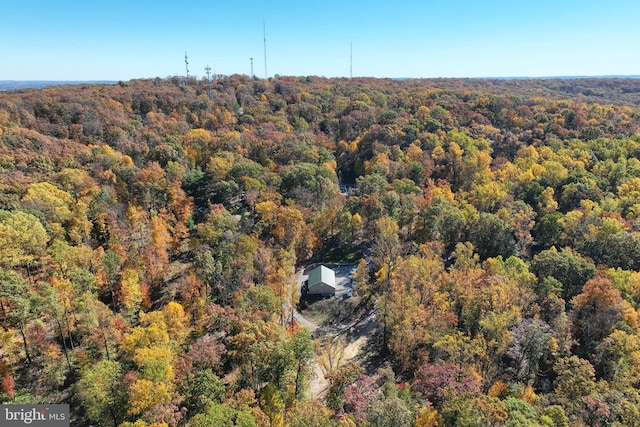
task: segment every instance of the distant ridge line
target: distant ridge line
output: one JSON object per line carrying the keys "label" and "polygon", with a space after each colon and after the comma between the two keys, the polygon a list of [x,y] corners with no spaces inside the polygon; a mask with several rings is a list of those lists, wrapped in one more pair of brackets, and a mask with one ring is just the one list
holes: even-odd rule
{"label": "distant ridge line", "polygon": [[[401,81],[408,80],[486,80],[500,80],[504,81],[515,80],[567,80],[590,79],[640,79],[640,75],[601,75],[597,76],[580,75],[576,76],[542,76],[538,77],[524,76],[500,77],[397,77],[392,77],[391,80]],[[116,84],[122,81],[108,80],[71,80],[67,81],[49,80],[0,80],[0,91],[5,91],[25,89],[36,89],[51,86],[77,85],[96,84]],[[368,78],[365,75],[361,78]]]}
{"label": "distant ridge line", "polygon": [[41,88],[49,86],[75,85],[92,84],[115,84],[119,81],[103,80],[79,81],[72,81],[26,80],[0,80],[0,91],[5,91],[23,89]]}
{"label": "distant ridge line", "polygon": [[640,75],[604,75],[592,76],[585,75],[581,76],[554,76],[532,77],[487,77],[487,79],[504,80],[549,80],[558,79],[562,80],[585,79],[640,79]]}
{"label": "distant ridge line", "polygon": [[436,80],[440,79],[447,80],[523,80],[567,80],[590,79],[640,79],[640,75],[599,75],[595,76],[583,75],[579,75],[575,76],[540,76],[536,77],[528,76],[494,77],[446,77],[442,76],[438,77],[396,77],[391,79],[400,81],[405,80],[416,80],[423,79]]}

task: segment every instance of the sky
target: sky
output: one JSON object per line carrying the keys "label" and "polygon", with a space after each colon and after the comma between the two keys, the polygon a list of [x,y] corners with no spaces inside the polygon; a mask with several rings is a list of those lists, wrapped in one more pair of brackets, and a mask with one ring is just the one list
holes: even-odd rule
{"label": "sky", "polygon": [[[0,80],[120,80],[185,75],[185,50],[188,56],[190,75],[203,78],[207,64],[219,75],[251,74],[251,57],[255,76],[261,77],[279,75],[342,77],[424,78],[431,77],[522,77],[640,75],[640,25],[640,1],[634,0],[383,0],[280,0],[276,1],[164,0],[0,0]],[[266,33],[267,62],[265,68],[264,39]]]}

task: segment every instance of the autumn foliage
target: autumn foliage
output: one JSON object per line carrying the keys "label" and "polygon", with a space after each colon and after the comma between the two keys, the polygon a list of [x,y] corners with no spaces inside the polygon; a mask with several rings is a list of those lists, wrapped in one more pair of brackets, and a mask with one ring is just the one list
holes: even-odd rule
{"label": "autumn foliage", "polygon": [[[65,86],[0,93],[0,401],[4,403],[70,402],[73,425],[140,426],[291,426],[640,425],[640,317],[640,81],[633,79],[519,80],[397,80],[276,77],[267,81],[234,75],[214,80],[210,96],[205,81],[172,77],[98,85]],[[368,360],[342,360],[352,327],[341,337],[313,337],[293,319],[301,297],[297,274],[309,264],[339,261],[353,265],[356,294],[353,305],[376,321],[369,337]],[[327,391],[315,396],[308,391],[319,363],[328,379]]]}

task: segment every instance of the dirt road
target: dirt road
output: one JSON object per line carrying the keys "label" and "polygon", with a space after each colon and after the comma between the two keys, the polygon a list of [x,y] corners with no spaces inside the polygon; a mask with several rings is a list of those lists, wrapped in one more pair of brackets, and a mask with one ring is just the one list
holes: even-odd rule
{"label": "dirt road", "polygon": [[[344,336],[346,344],[342,357],[342,365],[352,361],[356,361],[361,364],[365,356],[369,340],[375,327],[375,313],[370,314],[364,318],[356,320],[352,322],[330,325],[319,325],[303,316],[300,312],[294,311],[294,317],[297,323],[309,331],[316,340],[321,340],[326,337],[331,337]],[[313,367],[315,375],[310,382],[310,393],[313,398],[323,398],[328,390],[329,384],[320,365],[316,360]]]}

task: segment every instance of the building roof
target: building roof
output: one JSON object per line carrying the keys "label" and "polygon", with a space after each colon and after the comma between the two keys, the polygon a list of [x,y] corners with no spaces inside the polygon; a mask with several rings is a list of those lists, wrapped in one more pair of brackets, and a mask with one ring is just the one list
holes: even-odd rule
{"label": "building roof", "polygon": [[331,269],[322,265],[312,270],[309,274],[308,283],[308,288],[310,289],[320,284],[324,284],[329,286],[335,289],[336,285],[335,272]]}

